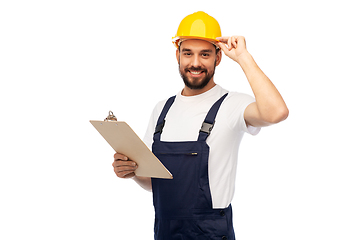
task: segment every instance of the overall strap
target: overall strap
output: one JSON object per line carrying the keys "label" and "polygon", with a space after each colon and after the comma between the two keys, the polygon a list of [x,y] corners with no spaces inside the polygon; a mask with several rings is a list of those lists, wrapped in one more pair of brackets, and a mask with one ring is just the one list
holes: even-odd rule
{"label": "overall strap", "polygon": [[206,141],[207,137],[210,135],[211,131],[213,128],[215,123],[215,119],[218,111],[223,101],[228,94],[229,93],[225,93],[217,102],[216,101],[209,111],[203,123],[199,133],[198,140],[199,141]]}
{"label": "overall strap", "polygon": [[163,128],[165,124],[165,117],[170,108],[173,103],[175,99],[175,96],[173,96],[169,98],[165,104],[159,117],[157,123],[153,137],[154,142],[156,140],[160,141],[160,136],[162,132]]}

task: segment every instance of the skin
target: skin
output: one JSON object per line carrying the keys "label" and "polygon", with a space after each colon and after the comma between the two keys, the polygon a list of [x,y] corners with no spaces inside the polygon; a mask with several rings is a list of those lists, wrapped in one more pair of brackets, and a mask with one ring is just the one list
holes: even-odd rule
{"label": "skin", "polygon": [[[179,49],[176,50],[176,56],[179,66],[179,70],[182,76],[187,78],[190,83],[194,85],[198,85],[206,79],[206,74],[210,75],[215,72],[215,66],[218,66],[220,64],[222,55],[220,50],[216,55],[216,49],[214,45],[206,41],[200,40],[187,40],[182,43]],[[181,95],[188,96],[192,96],[200,94],[205,92],[209,90],[216,85],[213,76],[205,87],[199,89],[195,88],[191,88],[185,84]],[[193,69],[201,69],[199,70],[191,70]]]}
{"label": "skin", "polygon": [[[255,96],[256,101],[248,106],[244,113],[246,124],[256,127],[263,127],[278,123],[286,119],[289,113],[289,111],[282,97],[272,82],[262,71],[258,66],[246,48],[245,38],[242,36],[234,36],[230,37],[223,37],[217,38],[217,45],[223,50],[216,53],[215,47],[212,43],[202,40],[195,39],[187,40],[182,42],[180,48],[176,50],[176,57],[179,64],[179,68],[180,74],[188,80],[190,87],[185,84],[181,95],[188,96],[192,96],[204,93],[216,85],[213,76],[205,86],[201,88],[197,88],[203,81],[215,71],[215,67],[220,64],[222,57],[222,52],[228,57],[235,61],[241,67],[245,74]],[[141,177],[136,176],[134,172],[137,168],[136,162],[132,161],[122,154],[115,153],[113,165],[115,174],[121,178],[130,178],[137,182],[140,186],[147,190],[151,191],[151,178]]]}

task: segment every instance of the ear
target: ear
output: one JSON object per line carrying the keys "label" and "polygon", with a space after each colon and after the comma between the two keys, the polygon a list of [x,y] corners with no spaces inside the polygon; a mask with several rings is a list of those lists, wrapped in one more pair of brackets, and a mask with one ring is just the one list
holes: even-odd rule
{"label": "ear", "polygon": [[177,48],[176,53],[176,58],[179,65],[179,48]]}
{"label": "ear", "polygon": [[222,53],[221,49],[220,49],[217,54],[216,59],[216,65],[217,67],[220,63],[222,58]]}

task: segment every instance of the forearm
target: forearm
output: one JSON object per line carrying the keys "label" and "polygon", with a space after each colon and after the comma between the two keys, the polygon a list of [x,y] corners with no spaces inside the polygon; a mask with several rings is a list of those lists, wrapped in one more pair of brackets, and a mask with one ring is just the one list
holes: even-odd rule
{"label": "forearm", "polygon": [[251,55],[251,54],[246,51],[238,57],[237,61],[243,70],[248,80],[253,92],[254,93],[258,110],[261,117],[265,122],[274,123],[280,122],[286,118],[288,114],[288,110],[286,105],[282,97],[274,85],[271,81],[262,71],[258,66]]}
{"label": "forearm", "polygon": [[135,175],[132,179],[140,186],[144,189],[151,192],[152,190],[151,178],[147,177],[140,177]]}

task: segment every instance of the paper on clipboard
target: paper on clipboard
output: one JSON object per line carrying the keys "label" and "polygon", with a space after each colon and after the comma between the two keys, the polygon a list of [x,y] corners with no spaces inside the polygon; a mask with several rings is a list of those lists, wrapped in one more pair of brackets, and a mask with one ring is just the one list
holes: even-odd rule
{"label": "paper on clipboard", "polygon": [[137,163],[138,167],[135,171],[135,174],[138,176],[160,178],[173,179],[172,175],[137,135],[126,122],[120,121],[100,121],[90,120],[90,122],[98,131],[116,152],[121,153],[125,155],[130,159]]}

